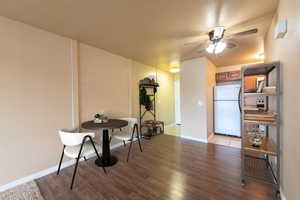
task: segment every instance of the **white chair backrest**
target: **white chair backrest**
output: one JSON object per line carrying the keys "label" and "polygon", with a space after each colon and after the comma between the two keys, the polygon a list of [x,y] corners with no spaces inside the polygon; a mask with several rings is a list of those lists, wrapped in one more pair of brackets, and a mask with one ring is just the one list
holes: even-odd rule
{"label": "white chair backrest", "polygon": [[128,125],[127,126],[128,128],[133,129],[134,125],[137,124],[138,124],[138,120],[135,118],[121,118],[119,119],[128,121]]}
{"label": "white chair backrest", "polygon": [[92,138],[96,135],[94,133],[90,133],[84,132],[86,133],[80,133],[77,128],[72,130],[70,129],[61,129],[63,130],[59,130],[59,135],[62,143],[67,146],[74,146],[78,145],[82,143],[83,139],[86,135],[90,135]]}

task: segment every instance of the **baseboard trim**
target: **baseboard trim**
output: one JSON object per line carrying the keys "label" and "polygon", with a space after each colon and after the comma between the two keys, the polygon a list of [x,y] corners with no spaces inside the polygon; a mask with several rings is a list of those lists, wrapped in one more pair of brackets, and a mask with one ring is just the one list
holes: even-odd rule
{"label": "baseboard trim", "polygon": [[[10,189],[17,186],[42,177],[48,175],[57,171],[58,165],[57,165],[55,166],[54,166],[44,170],[38,172],[22,178],[16,180],[1,186],[0,187],[0,192]],[[75,164],[75,161],[73,160],[68,160],[70,161],[63,162],[61,166],[61,169],[71,166]],[[111,149],[114,149],[123,145],[123,143],[121,142],[113,145],[111,145]],[[91,155],[87,157],[88,159],[96,156],[95,154],[91,154]],[[80,161],[83,161],[85,159],[80,159]]]}
{"label": "baseboard trim", "polygon": [[[38,172],[22,178],[16,180],[4,185],[0,186],[0,192],[2,192],[6,190],[10,189],[21,184],[28,183],[26,182],[32,181],[34,180],[52,173],[56,171],[58,166],[54,166],[54,167],[49,168]],[[74,164],[75,162],[72,160],[70,160],[63,163],[62,162],[61,168],[65,168]]]}
{"label": "baseboard trim", "polygon": [[285,195],[282,187],[280,187],[280,194],[281,200],[287,200],[286,196]]}
{"label": "baseboard trim", "polygon": [[170,128],[176,125],[176,123],[172,123],[167,125],[166,124],[165,129]]}
{"label": "baseboard trim", "polygon": [[184,139],[192,140],[195,141],[204,143],[208,143],[208,140],[206,139],[201,139],[188,136],[181,135],[180,137]]}
{"label": "baseboard trim", "polygon": [[207,141],[208,143],[210,140],[214,135],[214,133],[211,133],[208,138]]}

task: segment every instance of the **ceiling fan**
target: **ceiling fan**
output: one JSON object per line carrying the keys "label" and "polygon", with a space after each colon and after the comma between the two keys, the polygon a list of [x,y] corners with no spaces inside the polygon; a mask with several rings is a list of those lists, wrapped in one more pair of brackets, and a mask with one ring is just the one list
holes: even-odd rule
{"label": "ceiling fan", "polygon": [[[229,40],[232,39],[238,38],[240,37],[249,35],[254,34],[258,32],[257,28],[250,29],[245,31],[239,32],[232,34],[227,35],[225,32],[226,31],[224,26],[217,26],[212,30],[208,33],[209,41],[207,45],[207,38],[204,44],[205,44],[204,46],[202,42],[202,45],[200,46],[205,47],[197,51],[201,52],[205,50],[209,53],[212,54],[218,54],[222,52],[227,48],[231,49],[237,46],[238,45],[234,42]],[[195,43],[195,42],[191,43],[189,43],[183,44],[186,46]]]}

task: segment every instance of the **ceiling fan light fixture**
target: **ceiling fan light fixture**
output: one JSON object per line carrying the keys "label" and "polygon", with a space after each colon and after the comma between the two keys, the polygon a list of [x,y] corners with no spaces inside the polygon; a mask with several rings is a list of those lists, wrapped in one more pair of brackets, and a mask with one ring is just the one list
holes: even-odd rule
{"label": "ceiling fan light fixture", "polygon": [[207,52],[211,54],[214,53],[215,45],[213,44],[209,44],[209,45],[206,49]]}
{"label": "ceiling fan light fixture", "polygon": [[215,50],[215,54],[219,54],[219,53],[223,52],[226,47],[227,46],[225,42],[218,42],[216,45]]}
{"label": "ceiling fan light fixture", "polygon": [[227,45],[225,42],[215,42],[217,43],[212,44],[214,43],[209,44],[209,45],[206,49],[207,52],[211,54],[218,54],[222,52],[223,52]]}
{"label": "ceiling fan light fixture", "polygon": [[171,68],[170,71],[172,73],[176,73],[180,72],[180,69],[178,68]]}

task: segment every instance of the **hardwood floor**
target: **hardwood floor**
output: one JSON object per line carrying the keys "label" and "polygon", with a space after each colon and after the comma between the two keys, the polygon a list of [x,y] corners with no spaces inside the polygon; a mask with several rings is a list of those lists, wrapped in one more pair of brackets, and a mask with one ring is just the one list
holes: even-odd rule
{"label": "hardwood floor", "polygon": [[275,199],[275,194],[271,186],[254,182],[247,181],[245,186],[241,186],[240,175],[240,149],[228,147],[220,145],[200,143],[167,135],[159,135],[148,141],[144,139],[142,143],[144,152],[139,152],[138,144],[133,145],[131,157],[128,164],[126,160],[127,147],[120,147],[112,153],[119,158],[119,162],[113,167],[107,168],[108,174],[104,174],[102,168],[97,167],[94,163],[94,158],[79,164],[78,171],[73,190],[68,189],[74,167],[70,167],[62,170],[59,176],[52,174],[37,180],[39,186],[42,194],[46,200],[58,199],[69,200],[83,199],[87,200],[94,199],[111,199],[115,200],[120,199],[126,199],[138,200],[143,199],[194,200],[260,200]]}

